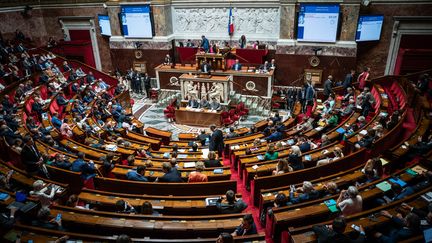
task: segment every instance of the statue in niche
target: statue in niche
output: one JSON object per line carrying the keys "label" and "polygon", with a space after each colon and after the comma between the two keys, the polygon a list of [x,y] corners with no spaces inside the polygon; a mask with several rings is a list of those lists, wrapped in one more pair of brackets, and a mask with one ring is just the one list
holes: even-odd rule
{"label": "statue in niche", "polygon": [[201,99],[205,98],[203,97],[207,98],[207,91],[204,83],[202,83],[201,86]]}
{"label": "statue in niche", "polygon": [[198,89],[196,84],[194,85],[192,81],[188,82],[187,80],[184,85],[185,89],[185,98],[190,99],[193,97],[198,98]]}
{"label": "statue in niche", "polygon": [[210,100],[214,98],[219,102],[219,103],[223,101],[223,84],[221,83],[213,83],[212,86],[209,91],[208,94]]}

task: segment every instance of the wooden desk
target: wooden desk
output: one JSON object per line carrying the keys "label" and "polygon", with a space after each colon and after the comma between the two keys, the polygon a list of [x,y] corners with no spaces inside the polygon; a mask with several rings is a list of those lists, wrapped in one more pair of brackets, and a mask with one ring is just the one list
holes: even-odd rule
{"label": "wooden desk", "polygon": [[224,70],[226,69],[225,60],[225,55],[224,55],[221,53],[198,53],[195,55],[196,59],[196,64],[198,69],[201,67],[202,63],[204,60],[208,62],[211,66],[212,70]]}
{"label": "wooden desk", "polygon": [[[178,238],[201,237],[214,237],[218,235],[220,231],[232,232],[237,226],[241,224],[242,218],[245,214],[214,215],[210,217],[206,216],[156,216],[134,215],[110,213],[57,206],[51,209],[52,215],[62,214],[62,221],[66,227],[85,233],[90,233],[99,232],[102,234],[127,234],[133,237],[145,237]],[[104,229],[104,232],[100,232],[100,229]]]}
{"label": "wooden desk", "polygon": [[[271,70],[267,73],[257,73],[253,72],[241,71],[226,70],[226,71],[217,70],[213,72],[212,71],[212,75],[218,75],[229,76],[230,80],[234,81],[233,86],[233,90],[243,95],[257,95],[262,96],[267,98],[271,98],[272,94],[272,86],[273,82],[274,70]],[[188,66],[181,66],[181,63],[173,67],[160,65],[154,69],[157,74],[158,80],[157,79],[158,88],[162,89],[177,90],[181,90],[180,79],[179,81],[181,75],[191,73],[196,73],[196,65]],[[246,89],[246,83],[249,81],[253,81],[255,84],[255,89],[250,90]]]}
{"label": "wooden desk", "polygon": [[163,144],[166,145],[168,145],[171,139],[172,133],[173,132],[165,131],[151,127],[147,127],[145,130],[147,136],[152,137],[159,138],[161,139]]}
{"label": "wooden desk", "polygon": [[176,122],[180,124],[181,124],[197,126],[206,127],[211,125],[214,124],[217,126],[221,126],[221,113],[220,111],[216,112],[211,112],[203,110],[204,111],[197,111],[191,110],[181,107],[181,108],[175,110]]}

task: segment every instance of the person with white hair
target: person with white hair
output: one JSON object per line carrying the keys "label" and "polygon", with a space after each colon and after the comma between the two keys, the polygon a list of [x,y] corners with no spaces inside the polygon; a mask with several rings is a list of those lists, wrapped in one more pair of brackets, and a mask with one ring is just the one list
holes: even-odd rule
{"label": "person with white hair", "polygon": [[[305,201],[317,199],[319,197],[319,193],[318,191],[314,189],[313,184],[309,181],[304,181],[302,187],[296,189],[293,184],[290,187],[290,200],[289,204],[293,204],[300,203]],[[295,196],[295,192],[298,192],[297,197]]]}
{"label": "person with white hair", "polygon": [[30,195],[35,197],[40,201],[41,205],[41,207],[48,207],[51,205],[58,187],[59,186],[53,185],[49,185],[51,186],[46,187],[45,183],[41,180],[36,180],[33,184],[33,191],[30,192]]}
{"label": "person with white hair", "polygon": [[297,145],[291,147],[291,151],[289,155],[288,156],[288,160],[290,164],[294,171],[299,170],[304,168],[304,165],[302,161],[302,154],[299,147],[299,146],[295,146]]}
{"label": "person with white hair", "polygon": [[54,217],[51,213],[50,209],[47,207],[44,207],[40,208],[37,214],[37,219],[31,222],[32,226],[35,226],[44,228],[54,230],[64,231],[65,230],[62,226],[62,222],[61,217]]}
{"label": "person with white hair", "polygon": [[362,199],[361,195],[359,195],[358,189],[354,186],[349,186],[347,190],[342,190],[337,200],[337,204],[341,211],[344,216],[347,216],[358,213],[362,211]]}
{"label": "person with white hair", "polygon": [[344,156],[342,149],[338,147],[336,147],[333,151],[333,153],[334,157],[332,158],[327,157],[318,161],[317,163],[317,167],[318,166],[330,163],[331,162],[340,158],[343,158]]}

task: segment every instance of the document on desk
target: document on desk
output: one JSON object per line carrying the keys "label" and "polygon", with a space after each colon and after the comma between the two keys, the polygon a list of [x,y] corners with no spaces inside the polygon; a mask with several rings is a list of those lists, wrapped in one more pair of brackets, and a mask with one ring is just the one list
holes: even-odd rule
{"label": "document on desk", "polygon": [[204,159],[208,158],[209,150],[207,147],[206,149],[202,149],[202,158],[206,158]]}

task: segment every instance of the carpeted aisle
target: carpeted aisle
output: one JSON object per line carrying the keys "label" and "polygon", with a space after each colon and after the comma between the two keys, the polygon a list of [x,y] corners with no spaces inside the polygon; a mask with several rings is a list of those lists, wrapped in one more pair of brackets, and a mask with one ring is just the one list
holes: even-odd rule
{"label": "carpeted aisle", "polygon": [[[246,190],[246,188],[243,183],[242,179],[240,179],[237,172],[234,168],[234,166],[231,166],[231,180],[236,180],[237,182],[237,193],[241,193],[243,200],[244,201],[248,204],[248,208],[244,211],[253,215],[255,223],[256,223],[257,230],[261,233],[262,232],[264,232],[264,228],[262,228],[259,222],[259,209],[251,204],[250,201],[250,197],[251,193],[250,192]],[[230,166],[230,162],[228,158],[224,158],[223,161],[224,166]]]}

